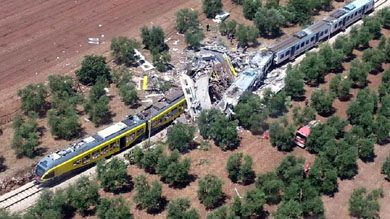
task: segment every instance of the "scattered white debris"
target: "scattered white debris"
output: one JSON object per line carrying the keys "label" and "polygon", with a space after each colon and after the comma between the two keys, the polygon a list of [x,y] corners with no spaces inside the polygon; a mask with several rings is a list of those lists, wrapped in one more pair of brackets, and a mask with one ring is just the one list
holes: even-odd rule
{"label": "scattered white debris", "polygon": [[143,100],[140,102],[147,103],[153,103],[153,100],[151,99],[145,99],[147,100]]}
{"label": "scattered white debris", "polygon": [[180,40],[175,40],[173,43],[173,45],[177,45]]}
{"label": "scattered white debris", "polygon": [[109,89],[108,88],[104,88],[105,92],[108,93],[109,93]]}
{"label": "scattered white debris", "polygon": [[155,97],[164,96],[164,94],[150,94],[145,96],[147,98]]}
{"label": "scattered white debris", "polygon": [[226,12],[221,12],[217,14],[213,20],[213,22],[218,23],[220,23],[226,19],[230,16],[230,13]]}
{"label": "scattered white debris", "polygon": [[58,56],[56,57],[57,61],[60,57]]}
{"label": "scattered white debris", "polygon": [[98,38],[88,38],[88,44],[96,44],[96,45],[100,44],[100,39]]}
{"label": "scattered white debris", "polygon": [[101,34],[101,37],[104,38],[106,36],[103,34]]}
{"label": "scattered white debris", "polygon": [[101,26],[102,28],[102,24],[98,24],[99,29]]}
{"label": "scattered white debris", "polygon": [[237,195],[240,199],[242,198],[239,193],[236,187],[235,186],[235,191]]}
{"label": "scattered white debris", "polygon": [[176,48],[171,49],[175,52],[177,52],[179,50]]}
{"label": "scattered white debris", "polygon": [[84,118],[85,123],[86,122],[90,122],[90,120],[86,118]]}

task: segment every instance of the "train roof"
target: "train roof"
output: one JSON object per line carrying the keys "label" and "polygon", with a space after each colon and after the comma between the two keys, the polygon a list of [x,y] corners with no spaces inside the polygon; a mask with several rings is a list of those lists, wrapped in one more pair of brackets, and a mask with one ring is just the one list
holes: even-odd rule
{"label": "train roof", "polygon": [[313,33],[316,33],[322,30],[325,30],[328,26],[328,24],[324,21],[318,21],[304,29],[303,31],[307,33],[309,35]]}
{"label": "train roof", "polygon": [[327,28],[328,24],[324,21],[319,21],[296,33],[285,38],[278,42],[270,48],[270,50],[276,53],[277,53],[286,49],[287,48],[289,48],[294,45],[302,39],[311,34],[322,30]]}
{"label": "train roof", "polygon": [[300,39],[294,36],[289,35],[289,36],[283,39],[282,39],[270,48],[270,50],[276,53],[290,47],[299,41],[300,41]]}
{"label": "train roof", "polygon": [[69,145],[63,149],[55,152],[45,157],[40,161],[39,165],[46,169],[49,169],[61,163],[74,157],[99,145],[104,141],[107,141],[118,136],[123,133],[136,127],[146,122],[135,116],[133,117],[129,116],[129,117],[122,121],[114,124],[98,132],[93,135],[83,139],[75,143]]}
{"label": "train roof", "polygon": [[144,110],[137,114],[138,117],[144,120],[148,120],[152,118],[163,111],[174,102],[178,102],[184,95],[183,91],[180,89],[175,89],[173,90],[172,90],[166,95],[157,102],[144,109]]}

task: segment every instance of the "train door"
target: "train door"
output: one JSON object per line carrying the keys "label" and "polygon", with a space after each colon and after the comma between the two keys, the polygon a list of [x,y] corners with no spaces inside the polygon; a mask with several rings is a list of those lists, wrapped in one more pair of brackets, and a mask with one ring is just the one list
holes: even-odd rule
{"label": "train door", "polygon": [[295,53],[295,47],[294,45],[291,49],[291,56],[289,57],[293,57]]}
{"label": "train door", "polygon": [[363,8],[363,13],[367,12],[366,11],[367,5],[364,5]]}
{"label": "train door", "polygon": [[318,31],[315,37],[315,42],[318,42],[319,40],[319,35],[320,33]]}
{"label": "train door", "polygon": [[126,136],[125,136],[121,138],[120,141],[120,149],[121,151],[123,147],[124,148],[126,145]]}
{"label": "train door", "polygon": [[345,27],[346,17],[344,17],[343,20],[343,27]]}

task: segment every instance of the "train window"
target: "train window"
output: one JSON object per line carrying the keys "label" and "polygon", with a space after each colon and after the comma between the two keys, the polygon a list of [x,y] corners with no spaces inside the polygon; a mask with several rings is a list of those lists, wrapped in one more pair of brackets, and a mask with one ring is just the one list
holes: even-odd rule
{"label": "train window", "polygon": [[326,31],[325,29],[325,34],[329,33],[328,32],[328,28]]}
{"label": "train window", "polygon": [[337,22],[334,27],[335,28],[337,28]]}
{"label": "train window", "polygon": [[177,107],[176,109],[175,107],[172,111],[172,115],[176,115],[178,111]]}
{"label": "train window", "polygon": [[94,151],[92,154],[92,159],[95,159],[99,157],[99,151]]}
{"label": "train window", "polygon": [[73,166],[76,166],[80,164],[81,162],[81,160],[79,159],[73,162]]}
{"label": "train window", "polygon": [[137,134],[135,135],[139,136],[143,134],[143,129],[139,129],[138,131],[137,129]]}
{"label": "train window", "polygon": [[133,133],[127,136],[126,137],[126,141],[128,142],[132,141],[135,137],[135,133]]}
{"label": "train window", "polygon": [[112,143],[110,147],[110,150],[114,150],[119,147],[119,141],[115,141],[117,142]]}
{"label": "train window", "polygon": [[285,56],[288,56],[290,52],[290,50],[288,50],[285,54]]}
{"label": "train window", "polygon": [[307,40],[306,43],[307,45],[309,42],[309,40]]}
{"label": "train window", "polygon": [[108,151],[109,146],[108,145],[104,147],[101,149],[101,154],[106,154]]}
{"label": "train window", "polygon": [[284,54],[282,54],[281,57],[282,60],[284,58]]}
{"label": "train window", "polygon": [[323,32],[321,30],[320,35],[320,37],[323,36]]}
{"label": "train window", "polygon": [[313,36],[311,39],[311,41],[314,41],[315,37]]}
{"label": "train window", "polygon": [[357,10],[354,15],[355,17],[357,14]]}
{"label": "train window", "polygon": [[82,163],[84,164],[89,162],[90,160],[90,156],[91,158],[90,154],[87,155],[82,158]]}

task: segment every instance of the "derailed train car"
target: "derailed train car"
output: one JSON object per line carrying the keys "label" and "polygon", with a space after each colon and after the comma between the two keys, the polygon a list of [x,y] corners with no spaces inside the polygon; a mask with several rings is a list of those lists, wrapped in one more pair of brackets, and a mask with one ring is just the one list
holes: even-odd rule
{"label": "derailed train car", "polygon": [[70,172],[95,163],[101,159],[112,155],[124,149],[132,146],[134,142],[148,136],[149,132],[153,133],[171,122],[183,113],[186,107],[186,102],[183,94],[181,90],[174,90],[161,99],[138,114],[127,118],[104,129],[91,136],[69,145],[65,148],[55,152],[43,158],[37,165],[35,170],[36,178],[36,182],[44,182],[49,181]]}

